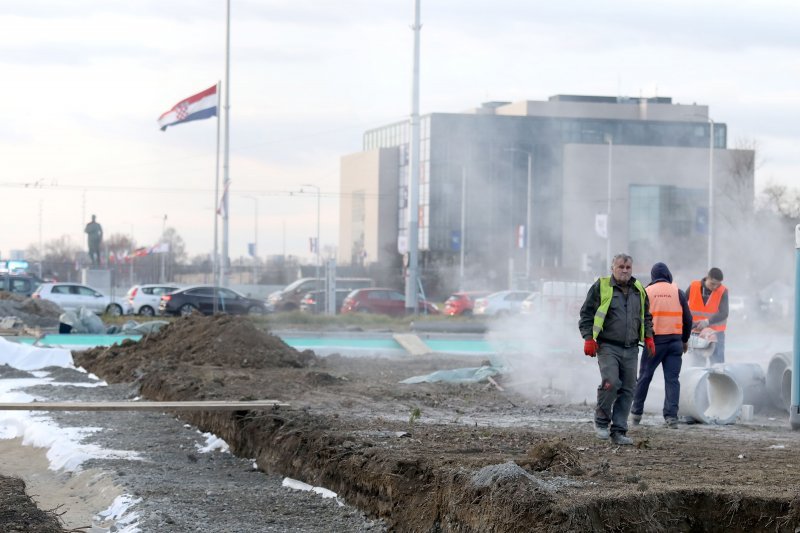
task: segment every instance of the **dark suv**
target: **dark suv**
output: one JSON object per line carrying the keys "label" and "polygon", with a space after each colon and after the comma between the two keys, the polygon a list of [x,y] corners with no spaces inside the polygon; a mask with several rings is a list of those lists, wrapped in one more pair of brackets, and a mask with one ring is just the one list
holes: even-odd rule
{"label": "dark suv", "polygon": [[0,274],[0,291],[3,291],[30,297],[42,282],[42,280],[35,276],[23,274]]}

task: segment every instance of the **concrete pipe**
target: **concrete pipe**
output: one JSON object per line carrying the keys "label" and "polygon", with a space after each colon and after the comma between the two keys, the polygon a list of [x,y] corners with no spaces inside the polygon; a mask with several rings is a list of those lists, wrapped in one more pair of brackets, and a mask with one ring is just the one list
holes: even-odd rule
{"label": "concrete pipe", "polygon": [[729,424],[734,423],[738,415],[742,404],[743,396],[742,390],[733,377],[718,369],[711,369],[690,367],[681,373],[681,393],[679,403],[679,415],[691,418],[700,423],[715,424]]}
{"label": "concrete pipe", "polygon": [[724,363],[714,365],[713,368],[718,369],[734,378],[742,390],[743,396],[742,404],[753,405],[753,412],[760,412],[766,406],[768,401],[765,375],[761,365],[754,363]]}
{"label": "concrete pipe", "polygon": [[791,399],[792,354],[783,352],[774,354],[768,365],[766,377],[766,386],[767,394],[773,406],[788,412],[790,407]]}

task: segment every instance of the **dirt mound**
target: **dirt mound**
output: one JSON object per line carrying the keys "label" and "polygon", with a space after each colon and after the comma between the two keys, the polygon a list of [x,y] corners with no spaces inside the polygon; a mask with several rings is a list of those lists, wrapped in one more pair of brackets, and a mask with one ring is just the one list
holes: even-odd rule
{"label": "dirt mound", "polygon": [[20,479],[0,475],[0,526],[3,531],[11,533],[16,532],[60,533],[64,531],[60,524],[58,516],[52,511],[46,511],[38,509],[31,497],[27,494],[25,482]]}
{"label": "dirt mound", "polygon": [[580,459],[580,453],[562,440],[546,440],[538,443],[528,451],[526,459],[521,461],[521,465],[535,471],[548,471],[554,473],[574,475],[580,475],[584,473]]}
{"label": "dirt mound", "polygon": [[309,350],[299,352],[282,341],[279,337],[257,329],[248,318],[228,315],[209,316],[193,315],[176,320],[153,335],[147,336],[138,342],[126,340],[122,344],[104,348],[96,348],[74,354],[75,364],[81,366],[111,382],[129,381],[153,372],[172,370],[179,366],[211,366],[225,368],[259,369],[288,367],[301,368],[314,365],[319,363],[317,356]]}
{"label": "dirt mound", "polygon": [[19,318],[26,326],[33,327],[54,327],[58,326],[60,313],[64,312],[58,305],[50,301],[25,297],[20,295],[3,291],[0,291],[0,317],[15,316]]}

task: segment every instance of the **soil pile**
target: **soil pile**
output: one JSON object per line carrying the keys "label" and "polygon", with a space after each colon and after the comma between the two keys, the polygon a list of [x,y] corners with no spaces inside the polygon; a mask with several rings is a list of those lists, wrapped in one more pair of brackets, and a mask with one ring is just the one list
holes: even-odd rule
{"label": "soil pile", "polygon": [[113,383],[131,381],[154,372],[173,371],[186,366],[208,366],[224,368],[255,369],[278,368],[301,368],[318,364],[320,359],[310,350],[300,352],[289,346],[278,337],[258,329],[247,318],[228,315],[217,315],[209,317],[196,314],[181,318],[162,328],[155,334],[146,336],[138,342],[127,340],[120,344],[105,348],[96,348],[74,354],[75,364],[86,368]]}
{"label": "soil pile", "polygon": [[20,479],[0,475],[0,520],[2,531],[9,533],[33,532],[40,533],[61,533],[65,530],[61,527],[59,517],[52,511],[45,511],[38,508],[26,491],[25,482]]}
{"label": "soil pile", "polygon": [[15,316],[23,322],[25,326],[32,327],[57,327],[59,322],[59,316],[64,311],[56,304],[47,300],[29,298],[17,294],[0,291],[0,317],[6,317]]}

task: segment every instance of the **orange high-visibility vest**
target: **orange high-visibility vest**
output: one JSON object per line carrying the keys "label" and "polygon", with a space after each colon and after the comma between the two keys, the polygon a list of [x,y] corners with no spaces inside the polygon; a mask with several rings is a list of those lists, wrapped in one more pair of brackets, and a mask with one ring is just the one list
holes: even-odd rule
{"label": "orange high-visibility vest", "polygon": [[674,283],[660,282],[648,286],[646,290],[649,300],[649,309],[653,319],[653,327],[655,335],[661,335],[682,334],[683,323],[682,322],[683,312],[679,297],[679,289]]}
{"label": "orange high-visibility vest", "polygon": [[[715,314],[719,311],[719,306],[723,295],[727,290],[726,286],[722,285],[710,294],[707,302],[703,304],[702,293],[702,286],[701,281],[697,280],[691,283],[688,303],[692,314],[693,322],[697,322],[703,320],[709,320],[711,316]],[[725,331],[726,327],[726,321],[717,324],[709,325],[709,327],[716,331]]]}

